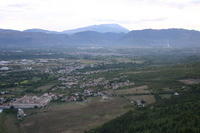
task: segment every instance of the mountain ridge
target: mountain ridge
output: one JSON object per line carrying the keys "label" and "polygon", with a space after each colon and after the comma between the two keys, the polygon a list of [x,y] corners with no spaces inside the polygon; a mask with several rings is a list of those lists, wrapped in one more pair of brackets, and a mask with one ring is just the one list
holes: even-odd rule
{"label": "mountain ridge", "polygon": [[129,32],[129,30],[125,28],[120,25],[116,24],[102,24],[98,25],[92,25],[88,26],[75,29],[69,30],[62,31],[64,32],[62,33],[72,34],[85,31],[94,31],[102,33],[110,32],[117,33],[125,33]]}
{"label": "mountain ridge", "polygon": [[36,32],[18,31],[14,30],[0,29],[0,47],[14,46],[19,47],[19,46],[26,47],[46,47],[57,46],[61,47],[66,46],[86,46],[90,45],[109,46],[124,46],[157,47],[200,47],[200,32],[195,30],[179,29],[174,28],[170,29],[151,29],[137,30],[133,30],[127,33],[118,33],[108,32],[104,33],[93,31],[85,31],[79,32],[72,34],[62,34],[52,33]]}
{"label": "mountain ridge", "polygon": [[22,32],[38,32],[52,34],[74,34],[79,32],[90,31],[94,31],[102,33],[112,32],[115,33],[126,33],[130,31],[124,27],[120,26],[122,25],[116,24],[102,24],[98,25],[93,25],[77,28],[68,30],[60,31],[61,32],[48,30],[37,28],[27,29]]}

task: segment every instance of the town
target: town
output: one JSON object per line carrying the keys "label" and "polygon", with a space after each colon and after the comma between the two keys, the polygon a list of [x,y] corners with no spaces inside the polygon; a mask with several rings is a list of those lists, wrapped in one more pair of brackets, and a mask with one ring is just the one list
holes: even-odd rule
{"label": "town", "polygon": [[[136,84],[134,82],[130,82],[125,75],[120,75],[119,77],[107,78],[107,80],[105,76],[100,77],[96,75],[103,73],[114,72],[121,70],[121,68],[113,68],[97,69],[103,67],[101,66],[113,65],[112,61],[107,60],[91,59],[93,60],[81,59],[75,60],[62,58],[54,59],[47,59],[41,58],[37,59],[24,59],[4,61],[5,60],[0,61],[0,73],[3,79],[0,84],[1,88],[1,92],[0,105],[1,113],[5,109],[15,108],[20,109],[19,112],[24,112],[23,109],[37,108],[41,108],[47,106],[51,102],[86,102],[89,97],[102,97],[102,99],[107,99],[105,98],[116,96],[116,95],[109,92],[106,90],[115,90],[123,88],[129,88],[134,86]],[[11,82],[9,79],[9,75],[14,74],[24,73],[21,77],[15,78]],[[128,63],[136,63],[132,60],[127,59],[130,61]],[[32,87],[30,87],[33,83],[35,88],[40,88],[39,90]],[[94,77],[90,78],[91,75],[96,76],[95,79]],[[123,59],[118,62],[115,63],[123,62]],[[50,84],[51,85],[42,85],[45,84]],[[29,76],[30,73],[33,77]],[[23,93],[26,92],[26,95]],[[118,60],[118,56],[116,59]],[[19,117],[20,119],[23,117]]]}

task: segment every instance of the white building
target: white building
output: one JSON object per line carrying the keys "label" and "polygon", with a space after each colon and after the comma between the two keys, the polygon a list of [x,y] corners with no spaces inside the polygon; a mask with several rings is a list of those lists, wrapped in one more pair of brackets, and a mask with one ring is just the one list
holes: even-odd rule
{"label": "white building", "polygon": [[9,69],[9,67],[1,67],[0,70],[3,71],[8,71]]}
{"label": "white building", "polygon": [[179,96],[179,93],[177,92],[174,93],[175,96]]}
{"label": "white building", "polygon": [[9,61],[0,61],[0,65],[6,65],[10,63]]}
{"label": "white building", "polygon": [[15,108],[22,108],[20,109],[29,108],[38,108],[46,106],[53,98],[55,96],[52,94],[45,93],[45,94],[39,97],[37,96],[25,96],[21,98],[16,99],[16,101],[12,102],[11,105],[12,106]]}
{"label": "white building", "polygon": [[21,119],[26,116],[26,115],[23,110],[19,108],[17,114],[17,118],[20,119]]}

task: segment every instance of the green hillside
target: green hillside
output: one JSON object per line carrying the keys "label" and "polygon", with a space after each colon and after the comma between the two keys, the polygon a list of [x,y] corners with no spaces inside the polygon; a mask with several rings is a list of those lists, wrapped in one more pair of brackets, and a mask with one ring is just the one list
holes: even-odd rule
{"label": "green hillside", "polygon": [[124,115],[113,120],[96,129],[90,131],[87,133],[200,133],[200,87],[199,85],[197,86],[192,86],[190,90],[178,96],[174,96],[170,99],[168,100],[164,100],[160,101],[156,104],[154,106],[150,106],[142,109],[138,109],[135,111],[131,111],[125,114]]}

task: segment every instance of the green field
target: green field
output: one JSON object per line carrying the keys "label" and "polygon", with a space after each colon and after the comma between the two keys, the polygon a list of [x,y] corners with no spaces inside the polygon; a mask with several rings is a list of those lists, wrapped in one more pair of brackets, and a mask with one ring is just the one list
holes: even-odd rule
{"label": "green field", "polygon": [[80,133],[91,128],[99,126],[105,122],[106,122],[126,112],[131,108],[129,108],[125,107],[130,104],[125,100],[121,98],[114,98],[104,101],[99,97],[94,98],[88,99],[88,102],[84,103],[70,103],[66,104],[66,103],[57,104],[53,103],[47,107],[43,109],[35,110],[28,110],[27,113],[28,116],[24,120],[20,122],[19,127],[22,132],[36,133],[40,133],[49,132],[47,133],[64,132],[69,133],[71,132],[76,133]]}

